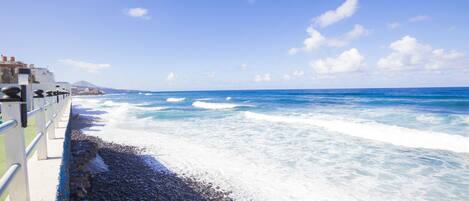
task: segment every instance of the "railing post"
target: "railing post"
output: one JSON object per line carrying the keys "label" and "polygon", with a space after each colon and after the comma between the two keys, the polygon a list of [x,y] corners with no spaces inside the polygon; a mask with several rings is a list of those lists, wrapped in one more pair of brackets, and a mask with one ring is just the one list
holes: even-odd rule
{"label": "railing post", "polygon": [[56,101],[54,105],[54,112],[56,116],[55,116],[54,120],[54,124],[57,129],[59,127],[60,113],[60,104],[61,106],[60,96],[58,90],[55,90],[57,91],[53,91],[55,92],[53,93],[55,97],[54,98]]}
{"label": "railing post", "polygon": [[47,91],[47,98],[50,103],[45,109],[46,109],[47,120],[47,124],[50,120],[52,122],[47,129],[47,133],[48,139],[55,139],[55,119],[53,118],[55,105],[55,100],[53,96],[53,92],[51,91]]}
{"label": "railing post", "polygon": [[17,94],[21,91],[18,87],[5,87],[1,90],[6,95],[1,99],[2,117],[3,121],[14,120],[18,123],[16,126],[6,131],[4,138],[5,154],[5,164],[7,168],[14,164],[19,164],[20,168],[17,174],[12,180],[8,189],[10,200],[15,201],[29,201],[30,197],[27,168],[27,159],[25,149],[24,129],[21,125],[20,102],[20,98]]}
{"label": "railing post", "polygon": [[65,102],[63,98],[62,93],[60,90],[58,93],[58,96],[60,100],[59,108],[58,113],[59,113],[58,118],[60,120],[62,119],[63,115],[63,107]]}
{"label": "railing post", "polygon": [[43,136],[39,141],[37,146],[37,154],[38,160],[42,160],[47,159],[47,140],[46,133],[47,133],[45,128],[46,124],[46,116],[44,96],[43,93],[44,91],[39,89],[34,91],[35,95],[33,98],[34,100],[34,106],[37,108],[41,108],[37,115],[36,116],[36,133],[42,132]]}
{"label": "railing post", "polygon": [[57,123],[54,125],[57,127],[59,127],[60,111],[61,107],[59,106],[61,105],[59,89],[60,89],[60,85],[56,85],[56,91],[54,93],[56,97],[56,105],[55,112],[57,115],[55,119]]}

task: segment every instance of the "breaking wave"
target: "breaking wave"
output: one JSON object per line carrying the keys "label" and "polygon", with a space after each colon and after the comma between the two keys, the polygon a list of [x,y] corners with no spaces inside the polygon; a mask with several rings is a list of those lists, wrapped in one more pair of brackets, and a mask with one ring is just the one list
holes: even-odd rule
{"label": "breaking wave", "polygon": [[169,102],[181,102],[185,101],[186,98],[167,98],[166,101]]}
{"label": "breaking wave", "polygon": [[446,150],[456,152],[469,153],[469,138],[458,135],[454,135],[438,132],[425,131],[368,121],[363,121],[340,119],[335,119],[319,117],[306,117],[280,116],[261,114],[248,111],[244,113],[245,117],[249,119],[273,122],[276,123],[305,124],[321,128],[330,131],[348,135],[392,144],[407,147]]}
{"label": "breaking wave", "polygon": [[156,106],[158,107],[139,107],[139,109],[146,111],[159,111],[169,109],[168,107]]}
{"label": "breaking wave", "polygon": [[198,101],[194,101],[192,105],[195,107],[199,108],[208,109],[231,109],[241,106],[239,105],[228,103],[213,103]]}

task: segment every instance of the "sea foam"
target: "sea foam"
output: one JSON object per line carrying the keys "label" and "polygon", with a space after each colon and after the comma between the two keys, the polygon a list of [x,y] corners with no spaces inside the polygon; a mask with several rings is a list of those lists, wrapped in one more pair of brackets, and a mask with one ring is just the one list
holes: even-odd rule
{"label": "sea foam", "polygon": [[261,114],[247,111],[244,116],[249,119],[267,121],[276,123],[305,124],[322,128],[329,131],[348,135],[392,144],[402,146],[417,148],[437,149],[465,153],[469,153],[469,138],[461,136],[438,132],[425,131],[368,121],[363,121],[325,118],[317,117],[311,117],[281,116]]}
{"label": "sea foam", "polygon": [[[95,110],[103,110],[107,113],[97,113],[104,125],[87,131],[85,133],[99,136],[109,141],[142,147],[162,164],[153,165],[158,171],[162,168],[178,174],[184,174],[233,192],[232,195],[235,200],[355,200],[431,200],[435,198],[455,196],[456,200],[466,197],[467,193],[463,190],[467,180],[466,172],[468,166],[463,157],[450,157],[454,154],[421,149],[403,152],[401,147],[389,146],[369,146],[365,140],[351,140],[347,136],[333,134],[348,129],[352,132],[373,132],[389,129],[386,133],[407,135],[417,130],[404,128],[402,132],[399,127],[350,118],[346,119],[332,115],[292,116],[287,114],[271,115],[249,112],[242,112],[219,119],[204,118],[196,121],[192,119],[173,119],[169,121],[162,121],[158,118],[140,118],[135,108],[147,108],[134,104],[92,99],[78,99],[73,102]],[[446,179],[461,178],[454,183],[441,182]],[[428,164],[430,159],[442,163]],[[439,152],[449,158],[440,158]],[[432,192],[442,192],[434,196]]]}
{"label": "sea foam", "polygon": [[208,109],[231,109],[241,106],[239,105],[228,103],[213,103],[198,101],[194,101],[192,105],[195,107],[199,108]]}
{"label": "sea foam", "polygon": [[167,98],[166,101],[169,102],[181,102],[185,101],[186,98],[174,98],[170,97],[172,98]]}
{"label": "sea foam", "polygon": [[[147,148],[161,164],[151,164],[156,171],[169,171],[194,177],[204,182],[213,183],[223,189],[233,191],[232,196],[237,200],[277,200],[281,201],[294,200],[358,200],[353,197],[350,192],[343,194],[335,193],[349,191],[320,181],[312,181],[295,172],[289,172],[287,178],[283,171],[276,169],[270,164],[259,164],[259,162],[253,162],[241,155],[228,150],[222,150],[214,149],[203,143],[194,143],[194,141],[177,136],[164,134],[156,131],[164,122],[157,123],[149,118],[136,118],[132,115],[125,115],[133,109],[133,105],[127,104],[110,104],[115,108],[106,108],[107,114],[100,115],[106,123],[103,129],[93,129],[84,131],[88,134],[99,136],[105,140]],[[82,101],[83,107],[94,105],[94,102]],[[381,200],[374,197],[370,196],[370,200]],[[126,125],[124,122],[132,122]]]}

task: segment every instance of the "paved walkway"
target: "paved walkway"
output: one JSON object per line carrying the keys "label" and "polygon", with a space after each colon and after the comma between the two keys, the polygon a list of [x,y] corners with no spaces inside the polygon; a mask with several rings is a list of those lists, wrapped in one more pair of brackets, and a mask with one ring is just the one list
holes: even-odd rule
{"label": "paved walkway", "polygon": [[44,160],[37,160],[36,152],[28,161],[28,171],[31,201],[54,201],[56,197],[57,188],[59,183],[59,175],[62,156],[63,150],[63,145],[66,127],[68,123],[69,119],[69,108],[67,108],[59,123],[56,127],[55,133],[56,137],[55,139],[47,139],[48,151],[48,159]]}

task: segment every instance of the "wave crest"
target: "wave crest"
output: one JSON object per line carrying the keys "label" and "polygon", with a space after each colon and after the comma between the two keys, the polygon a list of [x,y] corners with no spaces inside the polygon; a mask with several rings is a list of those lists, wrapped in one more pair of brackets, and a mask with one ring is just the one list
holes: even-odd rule
{"label": "wave crest", "polygon": [[166,101],[169,102],[181,102],[185,101],[186,98],[167,98]]}
{"label": "wave crest", "polygon": [[213,103],[198,101],[194,101],[192,105],[195,107],[199,108],[208,109],[231,109],[241,106],[239,105],[228,103]]}
{"label": "wave crest", "polygon": [[437,132],[425,131],[373,122],[359,122],[355,120],[335,119],[316,117],[309,118],[289,116],[279,116],[262,114],[251,112],[245,112],[244,114],[246,118],[256,120],[267,121],[277,123],[305,124],[317,127],[330,131],[357,137],[383,142],[406,147],[446,150],[456,152],[465,153],[469,153],[469,138],[458,135]]}

